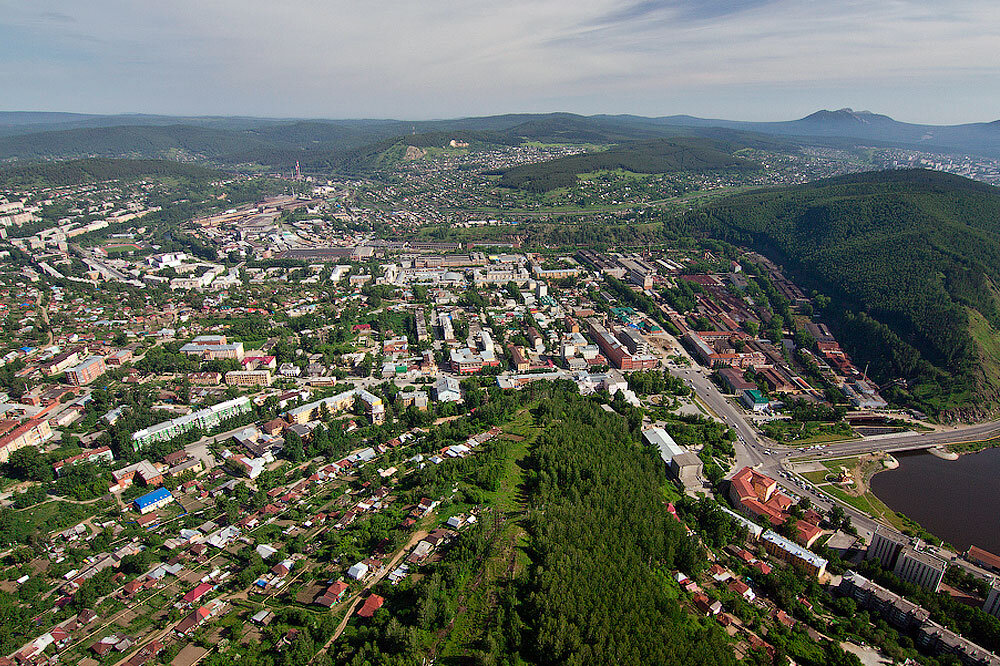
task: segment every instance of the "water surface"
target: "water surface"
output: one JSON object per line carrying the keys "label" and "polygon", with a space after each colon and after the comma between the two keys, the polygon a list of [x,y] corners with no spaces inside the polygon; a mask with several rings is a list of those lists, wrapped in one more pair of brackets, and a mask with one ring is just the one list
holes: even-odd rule
{"label": "water surface", "polygon": [[955,461],[943,460],[925,452],[894,454],[900,464],[898,469],[881,472],[872,478],[871,487],[876,496],[895,511],[903,513],[920,524],[928,531],[963,551],[973,544],[1000,555],[1000,448],[992,448],[979,453],[964,455]]}

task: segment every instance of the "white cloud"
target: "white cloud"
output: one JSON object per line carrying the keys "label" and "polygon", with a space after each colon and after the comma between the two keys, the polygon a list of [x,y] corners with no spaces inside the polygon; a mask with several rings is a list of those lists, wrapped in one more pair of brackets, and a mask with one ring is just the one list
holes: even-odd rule
{"label": "white cloud", "polygon": [[991,118],[1000,82],[995,54],[1000,28],[1000,6],[983,0],[964,0],[944,4],[927,0],[891,0],[887,2],[775,0],[642,0],[624,5],[614,0],[514,0],[500,3],[477,0],[378,1],[334,0],[234,0],[150,2],[121,0],[89,0],[85,3],[0,1],[0,86],[21,93],[4,106],[108,111],[129,110],[183,113],[228,113],[339,117],[427,117],[524,110],[570,110],[583,112],[694,113],[780,119],[811,111],[822,98],[832,106],[854,104],[922,120],[954,121]]}

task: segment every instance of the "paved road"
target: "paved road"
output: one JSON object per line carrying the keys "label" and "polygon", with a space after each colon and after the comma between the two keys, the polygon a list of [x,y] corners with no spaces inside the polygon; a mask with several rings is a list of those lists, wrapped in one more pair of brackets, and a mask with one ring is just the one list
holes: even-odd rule
{"label": "paved road", "polygon": [[[714,415],[734,428],[738,437],[735,443],[736,459],[732,474],[747,465],[774,479],[793,497],[807,497],[822,511],[828,510],[835,501],[829,496],[813,488],[811,482],[788,471],[787,464],[791,458],[807,458],[817,460],[859,455],[879,451],[902,451],[984,439],[1000,436],[1000,422],[992,422],[932,432],[888,437],[878,437],[828,444],[823,448],[806,451],[780,445],[762,436],[747,422],[745,412],[724,395],[708,377],[708,371],[694,362],[690,368],[671,367],[669,371],[694,389],[698,398]],[[848,505],[839,503],[851,518],[860,535],[868,539],[880,523],[870,516]]]}
{"label": "paved road", "polygon": [[814,459],[827,459],[846,456],[852,456],[875,451],[885,451],[889,452],[921,449],[951,444],[991,439],[1000,436],[1000,420],[932,432],[917,433],[895,436],[881,436],[830,444],[821,449],[802,454]]}

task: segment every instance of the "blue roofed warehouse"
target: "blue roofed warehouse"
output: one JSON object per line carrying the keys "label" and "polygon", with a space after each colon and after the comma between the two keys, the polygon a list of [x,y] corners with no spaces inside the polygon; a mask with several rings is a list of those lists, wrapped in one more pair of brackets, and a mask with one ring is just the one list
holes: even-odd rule
{"label": "blue roofed warehouse", "polygon": [[134,500],[135,509],[141,514],[145,514],[154,510],[168,503],[174,499],[171,493],[164,488],[159,488]]}

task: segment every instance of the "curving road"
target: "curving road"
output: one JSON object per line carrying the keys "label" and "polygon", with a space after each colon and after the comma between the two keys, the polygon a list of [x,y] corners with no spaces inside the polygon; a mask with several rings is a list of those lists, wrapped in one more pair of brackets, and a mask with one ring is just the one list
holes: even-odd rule
{"label": "curving road", "polygon": [[[836,501],[832,497],[814,488],[811,483],[786,469],[789,459],[821,460],[860,455],[873,452],[896,452],[991,439],[1000,436],[1000,420],[932,432],[872,437],[827,444],[818,449],[806,450],[780,445],[762,436],[747,422],[745,412],[722,393],[709,377],[707,370],[695,363],[689,368],[669,367],[670,372],[694,389],[700,403],[716,417],[730,425],[737,432],[736,462],[730,476],[745,466],[750,466],[774,479],[793,497],[807,497],[824,512]],[[851,518],[860,535],[868,539],[878,526],[884,526],[873,518],[842,502],[837,502]]]}

